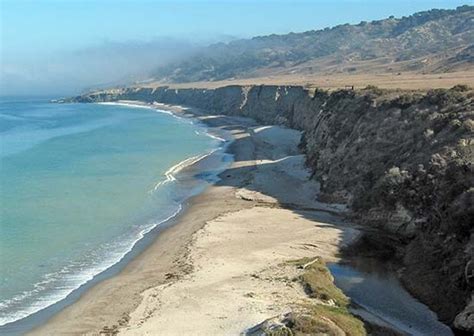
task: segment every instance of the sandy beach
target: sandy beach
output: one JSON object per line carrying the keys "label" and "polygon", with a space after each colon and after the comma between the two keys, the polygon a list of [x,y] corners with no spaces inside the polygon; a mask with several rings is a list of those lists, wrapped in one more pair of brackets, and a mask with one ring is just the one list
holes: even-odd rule
{"label": "sandy beach", "polygon": [[[345,211],[344,206],[330,206],[316,201],[318,186],[316,182],[308,180],[309,173],[304,166],[304,157],[297,149],[301,134],[297,131],[274,126],[261,126],[249,119],[225,116],[207,116],[193,109],[192,115],[209,125],[230,132],[235,140],[227,150],[234,155],[234,162],[221,176],[221,180],[199,195],[191,199],[184,212],[175,219],[176,223],[163,231],[151,245],[114,277],[99,283],[83,294],[79,300],[30,333],[36,335],[102,335],[106,334],[143,335],[237,335],[267,319],[294,310],[296,304],[310,300],[300,284],[291,281],[300,271],[286,262],[297,259],[321,257],[329,261],[335,261],[340,247],[354,240],[358,230],[344,225],[338,213]],[[192,111],[177,107],[156,105],[157,108],[166,109],[179,114],[186,114]]]}

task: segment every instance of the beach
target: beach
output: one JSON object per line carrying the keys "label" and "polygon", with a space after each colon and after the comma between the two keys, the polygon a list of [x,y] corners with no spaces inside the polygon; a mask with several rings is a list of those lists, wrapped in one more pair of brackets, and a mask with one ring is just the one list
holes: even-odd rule
{"label": "beach", "polygon": [[207,116],[199,111],[160,105],[155,107],[198,119],[212,127],[228,131],[234,139],[227,151],[235,157],[231,166],[220,175],[221,180],[190,200],[181,214],[159,234],[154,242],[135,258],[117,275],[98,283],[80,297],[78,301],[62,310],[45,324],[32,330],[29,334],[40,335],[67,334],[150,334],[171,335],[238,334],[269,318],[291,311],[295,304],[310,300],[301,286],[288,280],[296,275],[295,267],[287,267],[285,263],[296,259],[321,257],[328,261],[337,261],[339,248],[357,238],[358,230],[345,225],[338,214],[346,210],[343,206],[330,206],[317,201],[318,184],[309,180],[309,174],[304,165],[304,156],[297,149],[301,134],[297,131],[275,126],[262,127],[250,119],[226,116]]}
{"label": "beach", "polygon": [[133,336],[150,335],[333,336],[474,335],[474,1],[457,0],[393,2],[379,0],[362,7],[360,1],[228,1],[123,0],[119,1],[3,1],[1,6],[0,127],[0,336],[45,335]]}

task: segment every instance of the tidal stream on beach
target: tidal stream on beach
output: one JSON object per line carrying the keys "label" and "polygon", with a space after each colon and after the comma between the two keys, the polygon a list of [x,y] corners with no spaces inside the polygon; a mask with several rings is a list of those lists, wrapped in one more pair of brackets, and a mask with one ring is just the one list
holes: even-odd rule
{"label": "tidal stream on beach", "polygon": [[453,334],[449,327],[438,321],[436,314],[409,294],[402,286],[395,273],[388,267],[381,262],[372,258],[356,258],[343,263],[333,263],[328,266],[335,280],[335,284],[351,299],[352,305],[351,311],[355,314],[370,322],[386,327],[391,328],[408,335],[427,335],[447,336]]}

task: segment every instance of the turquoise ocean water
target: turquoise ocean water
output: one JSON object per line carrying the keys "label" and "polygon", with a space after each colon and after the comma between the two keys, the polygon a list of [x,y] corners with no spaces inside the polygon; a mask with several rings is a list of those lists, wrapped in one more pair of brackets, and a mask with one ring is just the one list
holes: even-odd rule
{"label": "turquoise ocean water", "polygon": [[69,293],[121,259],[146,233],[178,212],[184,200],[206,183],[197,181],[184,185],[177,172],[181,167],[216,151],[223,151],[223,141],[210,135],[203,125],[149,108],[98,104],[52,104],[45,101],[28,101],[1,100],[0,108],[0,326],[23,318],[65,298]]}

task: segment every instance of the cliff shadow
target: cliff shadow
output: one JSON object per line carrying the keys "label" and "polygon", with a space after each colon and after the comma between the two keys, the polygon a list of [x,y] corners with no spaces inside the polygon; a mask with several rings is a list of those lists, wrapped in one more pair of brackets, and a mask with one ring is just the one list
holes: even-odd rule
{"label": "cliff shadow", "polygon": [[[295,215],[314,221],[316,227],[336,227],[341,229],[341,244],[345,246],[353,240],[355,231],[344,219],[345,206],[327,204],[318,201],[319,183],[310,179],[311,174],[305,166],[305,156],[298,149],[302,133],[296,130],[274,125],[261,125],[251,118],[212,115],[199,118],[203,122],[212,127],[232,133],[234,140],[227,148],[227,152],[233,155],[233,162],[231,166],[219,175],[220,180],[214,185],[236,188],[236,197],[248,202],[252,202],[257,206],[276,207],[293,211]],[[207,178],[196,174],[197,178]]]}

